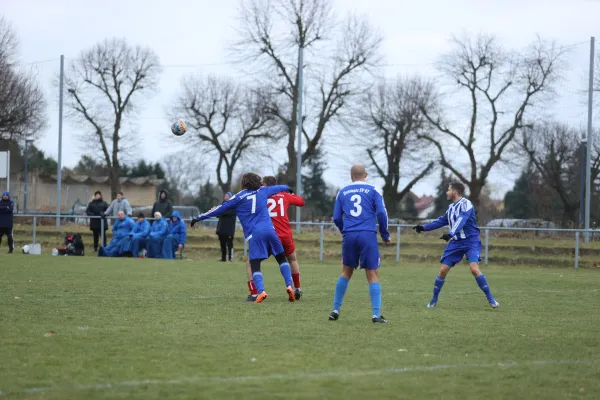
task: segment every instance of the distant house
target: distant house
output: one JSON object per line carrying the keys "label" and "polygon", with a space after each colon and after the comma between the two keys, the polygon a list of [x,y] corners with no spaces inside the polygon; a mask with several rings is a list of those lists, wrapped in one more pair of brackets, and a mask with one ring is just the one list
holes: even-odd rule
{"label": "distant house", "polygon": [[[110,203],[111,199],[109,177],[92,177],[85,175],[67,174],[62,175],[61,196],[61,211],[69,212],[75,203],[87,204],[92,199],[94,192],[98,190],[102,192],[104,200]],[[56,212],[57,193],[56,188],[56,175],[30,175],[28,186],[27,209],[32,211],[51,212]],[[151,205],[156,201],[158,188],[164,181],[153,177],[127,178],[120,178],[121,189],[132,206],[138,206]],[[24,205],[24,184],[22,179],[11,183],[11,196],[16,200],[19,210],[23,211]]]}
{"label": "distant house", "polygon": [[415,203],[415,207],[417,210],[419,219],[423,219],[427,218],[433,212],[435,208],[435,197],[433,196],[426,195],[419,197],[415,195],[411,192],[410,195],[414,196]]}

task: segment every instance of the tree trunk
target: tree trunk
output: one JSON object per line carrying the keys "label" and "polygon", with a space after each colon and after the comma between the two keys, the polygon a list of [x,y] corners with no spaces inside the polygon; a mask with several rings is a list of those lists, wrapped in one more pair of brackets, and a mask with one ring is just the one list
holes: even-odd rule
{"label": "tree trunk", "polygon": [[399,210],[399,206],[397,198],[397,189],[393,187],[392,183],[386,182],[383,187],[383,196],[385,204],[389,214],[395,217]]}
{"label": "tree trunk", "polygon": [[483,186],[479,181],[474,181],[468,185],[470,193],[469,194],[469,199],[472,203],[475,208],[476,212],[477,211],[480,204],[481,199],[480,199]]}

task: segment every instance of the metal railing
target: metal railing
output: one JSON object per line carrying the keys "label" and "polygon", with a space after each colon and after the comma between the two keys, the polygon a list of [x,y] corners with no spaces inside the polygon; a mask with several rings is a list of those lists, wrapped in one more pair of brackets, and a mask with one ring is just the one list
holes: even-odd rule
{"label": "metal railing", "polygon": [[[574,269],[579,268],[580,238],[581,234],[587,232],[594,236],[600,235],[600,229],[566,229],[544,228],[525,228],[521,227],[517,228],[505,227],[479,227],[483,234],[483,259],[484,265],[488,265],[489,257],[489,242],[490,232],[521,232],[550,233],[570,237],[574,240]],[[300,226],[314,229],[318,227],[319,235],[319,260],[323,262],[325,251],[325,228],[336,229],[334,223],[322,222],[301,222]],[[413,225],[403,224],[389,224],[388,229],[393,238],[393,230],[395,229],[395,260],[398,264],[401,259],[401,230],[406,229],[413,228]],[[67,220],[86,220],[86,224],[92,219],[101,219],[101,239],[104,243],[105,229],[105,222],[117,219],[114,217],[108,216],[104,218],[96,216],[78,215],[71,215],[61,217]],[[15,218],[33,218],[32,225],[33,243],[36,243],[38,220],[42,218],[56,218],[56,214],[15,214]],[[214,228],[211,224],[215,223],[217,219],[208,219],[207,224],[203,224],[205,228]],[[248,252],[248,244],[244,239],[244,257]],[[183,218],[184,221],[189,222],[190,218]],[[296,226],[298,222],[291,222],[291,224]],[[145,218],[150,221],[155,220],[152,218]]]}

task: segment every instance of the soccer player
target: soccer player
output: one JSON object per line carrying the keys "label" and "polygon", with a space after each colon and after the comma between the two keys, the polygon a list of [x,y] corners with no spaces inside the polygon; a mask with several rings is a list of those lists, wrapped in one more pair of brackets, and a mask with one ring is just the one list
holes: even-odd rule
{"label": "soccer player", "polygon": [[261,303],[268,297],[264,289],[264,280],[260,269],[262,260],[266,259],[273,254],[280,266],[280,270],[285,282],[289,301],[294,302],[295,296],[292,287],[292,279],[290,266],[286,259],[283,247],[272,224],[267,206],[268,198],[277,193],[291,190],[288,186],[282,185],[267,187],[261,187],[261,177],[253,173],[247,173],[242,176],[241,184],[242,190],[228,200],[210,211],[200,215],[191,221],[192,226],[199,221],[220,215],[227,211],[235,209],[242,226],[245,238],[249,246],[249,257],[253,281],[256,286],[258,294],[254,302]]}
{"label": "soccer player", "polygon": [[389,243],[388,220],[387,213],[382,196],[373,186],[365,182],[368,175],[363,164],[355,164],[351,169],[351,178],[353,182],[339,191],[334,205],[334,222],[343,235],[342,246],[342,272],[337,282],[334,298],[333,310],[329,317],[329,321],[336,321],[339,317],[344,295],[354,271],[358,267],[365,269],[368,282],[372,308],[372,323],[384,323],[388,322],[380,313],[382,301],[378,272],[380,264],[380,257],[377,238],[376,220],[378,221],[380,234],[384,242]]}
{"label": "soccer player", "polygon": [[[291,228],[287,211],[290,205],[301,207],[305,206],[305,200],[301,197],[288,192],[281,192],[271,196],[268,200],[268,208],[272,223],[283,246],[285,256],[290,264],[295,293],[296,300],[300,299],[302,292],[300,284],[300,272]],[[248,285],[250,292],[247,300],[251,302],[256,295],[256,289],[251,277],[252,275],[250,264],[247,261],[246,266],[248,277]],[[275,177],[271,176],[265,176],[262,180],[263,186],[275,186],[277,182]]]}
{"label": "soccer player", "polygon": [[494,298],[485,277],[479,269],[478,264],[481,260],[480,254],[481,250],[480,231],[476,223],[475,210],[472,203],[463,196],[465,188],[462,183],[452,182],[449,186],[446,194],[448,200],[452,202],[446,213],[435,221],[425,225],[418,225],[413,228],[418,233],[435,230],[449,225],[450,229],[440,238],[448,242],[440,261],[442,265],[434,283],[433,296],[427,307],[431,308],[436,306],[439,294],[445,281],[447,275],[453,266],[460,262],[466,256],[471,271],[478,285],[485,295],[492,308],[496,308],[500,305]]}

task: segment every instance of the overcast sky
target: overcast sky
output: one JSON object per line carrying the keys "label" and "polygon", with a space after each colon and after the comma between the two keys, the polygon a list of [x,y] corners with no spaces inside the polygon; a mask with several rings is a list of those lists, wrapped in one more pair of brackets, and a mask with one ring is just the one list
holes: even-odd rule
{"label": "overcast sky", "polygon": [[[0,11],[14,26],[20,39],[21,61],[31,64],[46,92],[49,103],[49,125],[38,145],[50,155],[57,157],[58,119],[58,92],[52,83],[59,71],[59,56],[64,53],[67,63],[78,55],[80,51],[107,37],[125,37],[130,43],[150,46],[157,52],[164,67],[158,94],[145,104],[137,120],[139,128],[138,144],[139,156],[157,162],[169,151],[165,147],[178,145],[169,130],[169,122],[165,117],[165,107],[175,97],[181,76],[192,73],[241,76],[241,66],[232,64],[227,48],[236,37],[235,29],[239,0],[172,0],[105,0],[98,2],[75,0],[0,0]],[[338,13],[355,12],[366,15],[384,36],[383,53],[387,65],[383,72],[388,76],[417,72],[429,76],[437,76],[433,64],[439,55],[448,49],[448,39],[453,34],[484,32],[497,35],[507,46],[517,49],[523,48],[539,34],[542,38],[560,41],[562,45],[571,46],[568,69],[559,85],[555,102],[546,108],[559,118],[576,126],[585,126],[587,114],[585,89],[589,63],[589,37],[597,34],[600,1],[594,0],[451,0],[396,1],[392,0],[336,0],[334,6]],[[63,164],[72,168],[84,150],[76,138],[76,127],[66,123],[63,132]],[[338,186],[346,184],[350,160],[330,155],[326,180]],[[495,197],[501,197],[519,171],[517,167],[502,167],[492,174],[490,181]],[[421,182],[414,190],[417,194],[432,194],[440,176],[436,173]],[[259,173],[272,173],[277,164],[265,165]],[[77,151],[65,150],[70,142]]]}

